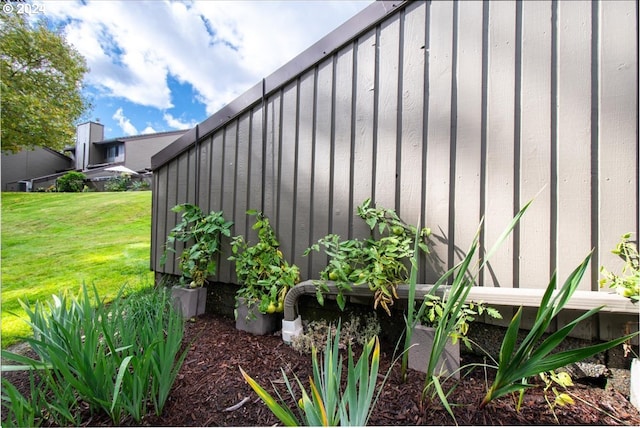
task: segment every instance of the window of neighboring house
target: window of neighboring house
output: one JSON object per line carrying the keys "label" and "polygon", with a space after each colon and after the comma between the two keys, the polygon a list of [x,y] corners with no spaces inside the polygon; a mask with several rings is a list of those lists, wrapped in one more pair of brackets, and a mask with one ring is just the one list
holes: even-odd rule
{"label": "window of neighboring house", "polygon": [[107,147],[106,161],[110,163],[113,162],[120,162],[124,161],[124,144],[117,144],[115,145],[111,145]]}

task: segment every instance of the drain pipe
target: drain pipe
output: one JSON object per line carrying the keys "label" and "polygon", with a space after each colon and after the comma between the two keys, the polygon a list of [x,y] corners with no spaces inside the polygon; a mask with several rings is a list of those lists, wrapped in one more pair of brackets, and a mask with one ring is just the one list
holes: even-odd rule
{"label": "drain pipe", "polygon": [[[298,299],[304,295],[315,295],[317,288],[313,280],[308,280],[298,284],[289,290],[284,299],[284,318],[282,324],[282,338],[285,343],[290,344],[293,338],[303,333],[302,319],[298,312]],[[343,295],[351,297],[373,298],[373,293],[367,286],[354,286],[350,291],[344,290]],[[399,299],[408,299],[409,291],[409,284],[402,284],[397,286],[396,291]],[[434,286],[432,285],[421,284],[416,286],[416,298],[421,300],[424,295]],[[340,293],[334,281],[325,281],[328,289],[322,295],[330,295],[334,296]],[[442,296],[449,288],[449,286],[440,286],[436,294]]]}

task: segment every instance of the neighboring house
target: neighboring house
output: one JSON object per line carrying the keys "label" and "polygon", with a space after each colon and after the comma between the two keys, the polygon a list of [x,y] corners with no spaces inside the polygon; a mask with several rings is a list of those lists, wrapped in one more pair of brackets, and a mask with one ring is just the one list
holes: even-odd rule
{"label": "neighboring house", "polygon": [[54,150],[47,148],[38,147],[32,150],[23,150],[14,154],[2,154],[2,160],[1,171],[2,191],[27,191],[31,190],[31,178],[58,174],[73,168],[73,162],[71,158]]}
{"label": "neighboring house", "polygon": [[151,156],[167,146],[186,132],[185,130],[104,139],[104,125],[96,122],[87,122],[77,126],[76,146],[63,149],[69,156],[47,148],[37,148],[33,150],[24,150],[15,154],[2,154],[2,191],[27,191],[48,187],[54,184],[57,177],[69,170],[82,171],[90,178],[108,177],[118,173],[107,172],[105,169],[116,165],[123,166],[133,171],[143,174],[151,171]]}
{"label": "neighboring house", "polygon": [[72,157],[75,161],[75,168],[84,171],[115,164],[124,166],[140,174],[151,170],[151,156],[174,141],[186,132],[185,130],[121,137],[104,140],[104,125],[94,122],[88,122],[79,125],[75,147],[64,149],[70,152]]}

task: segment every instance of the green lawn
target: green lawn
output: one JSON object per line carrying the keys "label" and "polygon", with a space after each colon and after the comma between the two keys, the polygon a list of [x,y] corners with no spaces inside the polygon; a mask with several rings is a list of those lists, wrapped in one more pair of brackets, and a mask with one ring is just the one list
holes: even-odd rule
{"label": "green lawn", "polygon": [[149,269],[151,211],[151,192],[102,192],[98,193],[2,193],[1,243],[2,257],[1,273],[2,277],[1,297],[2,301],[2,348],[19,341],[20,336],[30,333],[25,321],[20,319],[24,314],[17,299],[27,299],[32,302],[38,299],[46,299],[64,289],[76,294],[84,282],[89,285],[95,284],[102,297],[111,298],[125,284],[136,289],[153,284],[153,275]]}

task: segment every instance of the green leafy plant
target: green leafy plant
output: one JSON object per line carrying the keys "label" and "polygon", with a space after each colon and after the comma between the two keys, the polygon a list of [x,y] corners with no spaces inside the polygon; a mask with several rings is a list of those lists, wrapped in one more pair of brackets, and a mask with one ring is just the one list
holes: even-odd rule
{"label": "green leafy plant", "polygon": [[522,314],[522,306],[515,314],[509,325],[501,346],[496,377],[480,405],[481,408],[500,396],[519,391],[521,399],[525,390],[531,386],[527,379],[540,373],[547,372],[584,359],[619,345],[636,336],[637,332],[603,343],[551,354],[559,344],[563,342],[575,327],[582,321],[599,312],[602,306],[591,309],[543,339],[544,333],[571,297],[577,288],[591,258],[590,253],[583,261],[569,276],[560,289],[556,288],[556,274],[554,273],[540,303],[534,323],[524,340],[518,344],[517,340]]}
{"label": "green leafy plant", "polygon": [[258,232],[258,240],[255,244],[251,245],[240,235],[233,238],[231,242],[232,255],[228,260],[235,262],[236,274],[241,287],[235,295],[239,298],[243,298],[249,309],[253,304],[258,304],[258,310],[262,313],[284,312],[284,298],[288,290],[299,282],[299,268],[295,265],[291,265],[286,261],[280,248],[275,232],[271,226],[268,218],[260,212],[250,209],[247,214],[255,216],[256,220],[252,228]]}
{"label": "green leafy plant", "polygon": [[603,265],[599,271],[605,277],[600,280],[600,287],[608,286],[615,289],[617,293],[636,302],[640,301],[640,258],[637,247],[634,243],[630,241],[632,233],[627,233],[622,236],[620,241],[612,252],[622,258],[624,262],[621,275],[617,275],[608,271]]}
{"label": "green leafy plant", "polygon": [[167,251],[175,252],[175,241],[186,243],[186,247],[182,252],[178,262],[182,273],[180,279],[181,284],[194,288],[203,286],[209,276],[215,275],[217,269],[216,256],[220,251],[222,236],[230,237],[233,222],[224,220],[223,211],[213,211],[206,216],[197,205],[185,203],[172,208],[173,212],[182,213],[181,221],[170,231],[165,246],[165,251],[160,261],[163,266],[166,262]]}
{"label": "green leafy plant", "polygon": [[371,339],[364,347],[361,355],[355,364],[350,345],[347,352],[348,356],[346,383],[344,390],[341,389],[341,383],[343,363],[339,352],[340,346],[340,325],[339,323],[334,337],[328,336],[322,361],[318,356],[316,348],[312,351],[313,377],[309,379],[311,392],[307,393],[301,381],[295,377],[301,392],[301,397],[297,399],[293,388],[285,372],[281,369],[285,384],[291,397],[298,403],[297,416],[285,403],[281,396],[277,393],[280,403],[253,379],[240,367],[243,378],[265,403],[274,415],[286,426],[298,426],[302,425],[315,426],[365,426],[388,376],[386,375],[381,385],[377,387],[380,352],[380,345],[377,337]]}
{"label": "green leafy plant", "polygon": [[[461,307],[456,316],[456,322],[450,336],[454,345],[459,339],[468,349],[472,349],[471,344],[467,336],[471,322],[475,321],[476,317],[485,314],[495,319],[503,319],[499,311],[483,302],[472,302],[462,303]],[[440,296],[426,294],[423,303],[425,308],[419,321],[422,325],[436,328],[442,322],[447,299],[443,300]]]}
{"label": "green leafy plant", "polygon": [[119,297],[107,307],[101,300],[95,287],[91,294],[85,285],[79,297],[69,298],[64,294],[55,295],[46,305],[37,302],[33,308],[24,303],[34,335],[25,339],[37,355],[38,360],[2,350],[2,356],[23,366],[2,367],[3,370],[36,370],[41,380],[37,385],[32,383],[29,397],[18,396],[17,390],[3,383],[3,406],[9,410],[18,425],[28,420],[37,425],[43,422],[43,418],[53,416],[57,425],[78,425],[85,405],[93,412],[105,412],[117,426],[127,415],[139,423],[150,405],[160,415],[188,349],[182,347],[183,319],[173,308],[170,293],[163,288],[125,298]]}
{"label": "green leafy plant", "polygon": [[56,187],[59,192],[83,192],[84,184],[86,179],[86,175],[80,172],[74,171],[70,171],[60,177],[56,181]]}
{"label": "green leafy plant", "polygon": [[417,229],[401,220],[393,209],[371,207],[371,199],[366,199],[357,209],[358,215],[364,220],[371,230],[371,236],[365,240],[351,239],[342,241],[338,235],[330,234],[324,237],[305,251],[304,255],[308,255],[311,251],[320,251],[321,244],[329,258],[328,264],[320,273],[320,280],[316,281],[318,301],[322,304],[324,300],[323,293],[327,292],[328,281],[333,281],[338,289],[336,300],[342,310],[345,306],[344,291],[351,291],[353,286],[368,286],[374,294],[374,308],[381,307],[390,315],[390,307],[397,298],[396,286],[408,280],[406,265],[414,252],[414,236],[418,243],[418,247],[428,253],[426,240],[430,234],[430,228]]}

